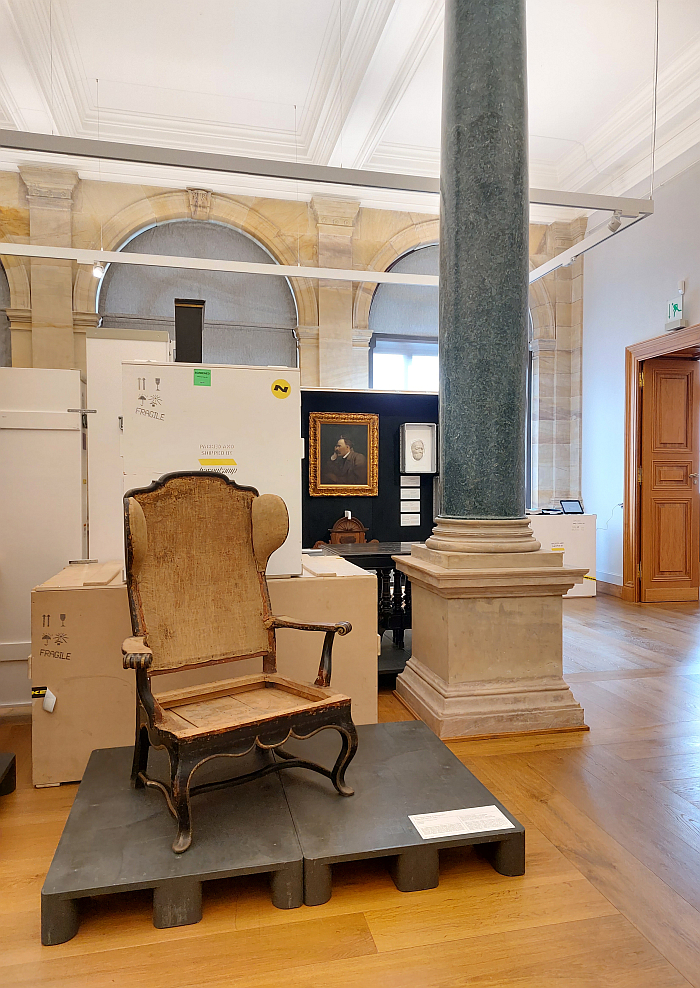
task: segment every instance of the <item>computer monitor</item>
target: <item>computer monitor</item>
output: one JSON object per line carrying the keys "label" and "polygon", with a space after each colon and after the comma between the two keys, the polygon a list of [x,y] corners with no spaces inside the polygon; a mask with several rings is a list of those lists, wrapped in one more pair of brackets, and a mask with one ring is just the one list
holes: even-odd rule
{"label": "computer monitor", "polygon": [[560,500],[561,507],[564,514],[583,514],[584,512],[583,507],[580,500],[574,499],[568,499],[566,500]]}

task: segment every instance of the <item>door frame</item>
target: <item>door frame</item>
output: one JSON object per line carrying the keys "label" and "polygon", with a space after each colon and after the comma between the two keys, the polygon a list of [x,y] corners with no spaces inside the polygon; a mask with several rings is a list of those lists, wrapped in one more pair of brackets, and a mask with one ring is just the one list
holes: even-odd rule
{"label": "door frame", "polygon": [[641,400],[640,365],[646,360],[661,356],[700,359],[700,323],[684,329],[669,332],[626,348],[625,355],[625,427],[623,521],[623,574],[622,599],[631,602],[640,602],[640,585],[638,570],[641,559],[641,499],[639,495],[638,475],[641,453]]}

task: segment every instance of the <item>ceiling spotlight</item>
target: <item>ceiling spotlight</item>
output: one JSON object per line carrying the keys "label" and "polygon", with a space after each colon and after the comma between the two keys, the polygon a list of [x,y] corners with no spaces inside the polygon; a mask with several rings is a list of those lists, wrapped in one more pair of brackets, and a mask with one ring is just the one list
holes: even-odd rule
{"label": "ceiling spotlight", "polygon": [[94,277],[100,278],[104,275],[105,271],[105,267],[100,261],[94,262],[92,272]]}
{"label": "ceiling spotlight", "polygon": [[615,210],[611,219],[608,224],[608,229],[613,233],[617,232],[621,226],[622,220],[622,215],[620,210]]}

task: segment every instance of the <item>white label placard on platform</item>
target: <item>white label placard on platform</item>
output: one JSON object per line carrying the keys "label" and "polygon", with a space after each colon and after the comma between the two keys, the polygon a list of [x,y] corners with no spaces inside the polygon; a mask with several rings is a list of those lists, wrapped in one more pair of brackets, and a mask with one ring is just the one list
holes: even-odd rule
{"label": "white label placard on platform", "polygon": [[260,493],[275,493],[284,499],[289,513],[290,529],[286,543],[269,558],[268,575],[298,575],[301,571],[301,424],[300,371],[295,368],[263,367],[123,362],[123,433],[122,444],[125,490],[144,487],[168,472],[211,470],[222,473],[241,486],[252,486]]}
{"label": "white label placard on platform", "polygon": [[430,839],[513,829],[515,825],[494,805],[488,805],[448,811],[414,815],[409,815],[410,820],[423,839]]}

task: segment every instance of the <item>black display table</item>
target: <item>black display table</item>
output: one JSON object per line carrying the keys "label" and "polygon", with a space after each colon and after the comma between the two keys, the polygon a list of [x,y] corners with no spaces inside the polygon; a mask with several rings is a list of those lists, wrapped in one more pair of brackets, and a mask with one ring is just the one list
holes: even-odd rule
{"label": "black display table", "polygon": [[[339,797],[328,780],[301,769],[292,769],[233,788],[211,791],[193,799],[194,842],[188,851],[178,856],[170,850],[175,825],[158,791],[130,788],[131,747],[93,751],[42,891],[42,944],[51,945],[67,941],[79,931],[79,898],[144,888],[153,889],[153,923],[160,928],[192,924],[202,919],[201,883],[214,878],[267,872],[271,874],[272,902],[281,908],[320,904],[330,898],[333,863],[386,856],[397,889],[406,892],[437,886],[439,848],[474,844],[500,874],[512,876],[524,873],[524,829],[421,721],[359,726],[359,749],[345,776],[356,795]],[[513,825],[510,829],[423,840],[408,815],[496,805]],[[285,746],[332,765],[340,743],[335,731],[325,731],[304,742],[290,742]],[[149,775],[164,771],[163,752],[152,752]],[[220,759],[219,778],[231,772],[231,759]]]}
{"label": "black display table", "polygon": [[378,629],[380,634],[391,629],[394,643],[395,648],[404,649],[404,631],[411,627],[411,591],[410,582],[406,576],[398,570],[392,557],[398,555],[410,555],[411,543],[405,542],[371,542],[345,545],[330,545],[320,547],[322,554],[342,556],[364,569],[376,571],[378,583]]}

